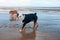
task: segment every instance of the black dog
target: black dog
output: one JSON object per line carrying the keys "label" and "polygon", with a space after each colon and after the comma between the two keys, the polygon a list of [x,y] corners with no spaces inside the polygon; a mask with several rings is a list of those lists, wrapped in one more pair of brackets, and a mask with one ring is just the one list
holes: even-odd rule
{"label": "black dog", "polygon": [[37,23],[37,18],[38,20],[37,13],[33,13],[35,14],[23,14],[23,16],[25,16],[23,20],[22,19],[23,24],[22,29],[23,30],[26,24],[32,21],[34,22],[34,28]]}

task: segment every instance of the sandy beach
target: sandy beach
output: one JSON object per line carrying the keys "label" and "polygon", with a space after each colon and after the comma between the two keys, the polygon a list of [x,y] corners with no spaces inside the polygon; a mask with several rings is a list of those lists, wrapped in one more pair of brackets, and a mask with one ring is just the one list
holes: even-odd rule
{"label": "sandy beach", "polygon": [[31,26],[33,24],[29,23],[31,24],[26,25],[26,28],[24,32],[19,32],[19,30],[22,25],[20,22],[21,21],[11,21],[13,22],[9,21],[9,14],[6,14],[9,12],[3,12],[5,13],[1,13],[0,16],[0,40],[60,40],[60,13],[58,12],[54,13],[56,12],[37,12],[38,14],[37,13],[38,17],[38,22],[39,26],[38,26],[37,30],[33,30],[32,28],[29,28],[29,25]]}
{"label": "sandy beach", "polygon": [[[55,28],[55,27],[46,27],[49,26],[49,24],[44,24],[44,26],[41,26],[41,25],[43,25],[43,24],[40,25],[41,27],[38,27],[37,30],[34,31],[34,30],[32,30],[32,28],[27,27],[24,32],[19,32],[19,28],[20,28],[19,25],[16,24],[9,24],[8,26],[7,24],[0,24],[2,26],[0,27],[0,40],[60,40],[60,28],[58,27],[58,28]],[[50,24],[50,26],[54,26],[54,24],[52,25]],[[57,25],[55,25],[56,27]],[[46,26],[44,27],[44,26]],[[59,26],[60,26],[60,25]]]}

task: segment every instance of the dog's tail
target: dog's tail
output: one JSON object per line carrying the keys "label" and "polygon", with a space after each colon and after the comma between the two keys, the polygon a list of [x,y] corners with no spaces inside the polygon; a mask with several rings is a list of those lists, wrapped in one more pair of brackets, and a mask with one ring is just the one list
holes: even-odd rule
{"label": "dog's tail", "polygon": [[35,15],[37,14],[36,12]]}

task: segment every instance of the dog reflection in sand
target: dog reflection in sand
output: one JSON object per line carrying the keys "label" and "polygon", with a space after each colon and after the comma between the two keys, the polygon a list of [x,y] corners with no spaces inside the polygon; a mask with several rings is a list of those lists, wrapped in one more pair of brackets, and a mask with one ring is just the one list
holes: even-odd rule
{"label": "dog reflection in sand", "polygon": [[20,18],[18,18],[19,14],[18,15],[17,10],[10,10],[9,15],[10,13],[10,21],[16,21]]}
{"label": "dog reflection in sand", "polygon": [[23,31],[25,32],[21,32],[21,35],[20,40],[35,40],[36,36],[36,34],[35,30],[31,30],[33,31],[28,33],[27,32]]}

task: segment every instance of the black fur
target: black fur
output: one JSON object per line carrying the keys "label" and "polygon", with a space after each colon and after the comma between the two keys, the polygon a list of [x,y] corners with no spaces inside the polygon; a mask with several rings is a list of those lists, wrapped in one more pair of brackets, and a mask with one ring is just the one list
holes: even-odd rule
{"label": "black fur", "polygon": [[24,26],[28,23],[32,21],[34,21],[34,23],[36,23],[38,18],[36,14],[38,13],[33,13],[35,14],[25,14],[24,13],[25,17],[22,22],[23,22],[23,24],[22,28],[24,28]]}

